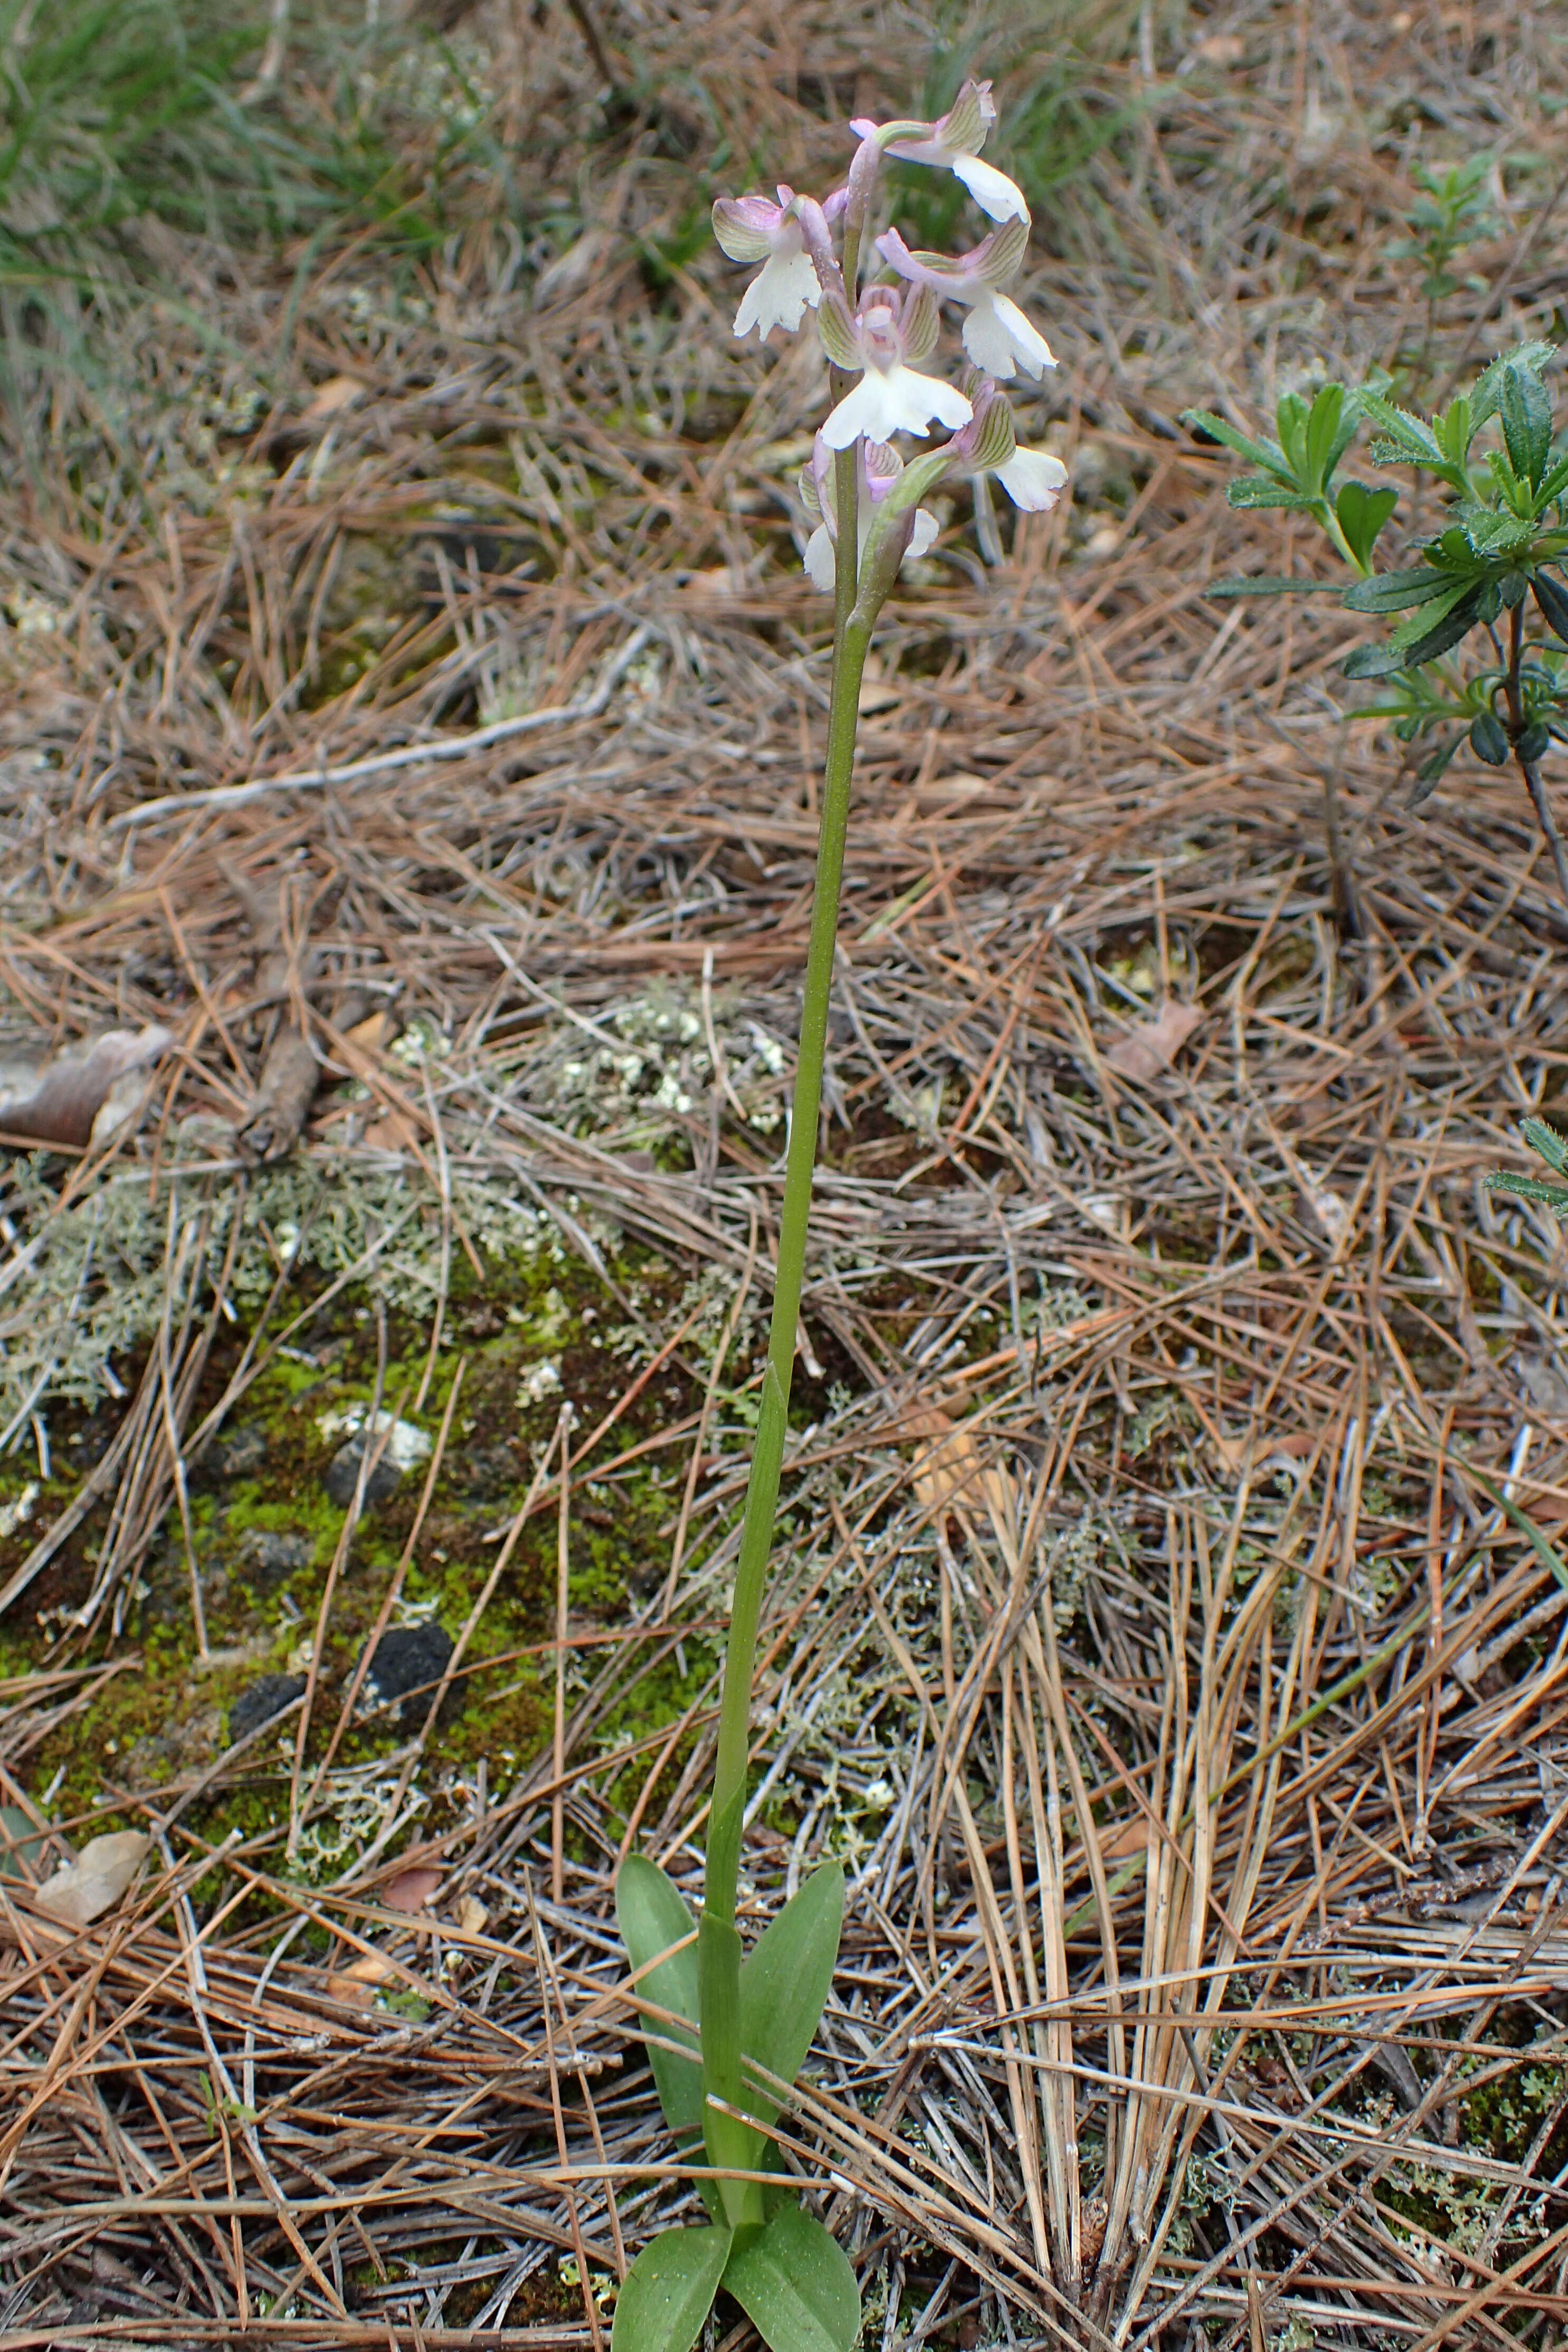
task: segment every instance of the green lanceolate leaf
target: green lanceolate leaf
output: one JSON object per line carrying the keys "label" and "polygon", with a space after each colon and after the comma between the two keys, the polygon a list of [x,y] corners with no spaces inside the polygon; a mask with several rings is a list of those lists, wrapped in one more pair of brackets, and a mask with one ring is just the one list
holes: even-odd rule
{"label": "green lanceolate leaf", "polygon": [[[747,2108],[750,2103],[742,2080],[740,2016],[741,1940],[733,1924],[705,1910],[699,1927],[699,1997],[703,2055],[703,2132],[709,2162],[719,2169],[749,2172],[762,2168],[768,2147],[763,2136],[727,2108]],[[716,2183],[725,2215],[734,2229],[760,2222],[763,2210],[760,2183],[726,2179]]]}
{"label": "green lanceolate leaf", "polygon": [[[810,2049],[831,1987],[839,1948],[844,1897],[843,1870],[831,1861],[814,1871],[768,1928],[742,1966],[740,1980],[740,2030],[743,2053],[781,2080],[792,2084]],[[770,2123],[779,2112],[777,2102],[755,2086],[747,2086],[747,2109]]]}
{"label": "green lanceolate leaf", "polygon": [[1181,421],[1229,448],[1288,484],[1292,482],[1292,470],[1282,451],[1273,445],[1254,440],[1223,419],[1208,412],[1193,409],[1183,413]]}
{"label": "green lanceolate leaf", "polygon": [[1208,582],[1201,593],[1209,599],[1229,599],[1341,593],[1337,581],[1279,575],[1256,575],[1225,578]]}
{"label": "green lanceolate leaf", "polygon": [[1249,476],[1233,481],[1228,486],[1227,498],[1230,507],[1237,509],[1283,509],[1299,511],[1312,511],[1317,501],[1286,483],[1261,476]]}
{"label": "green lanceolate leaf", "polygon": [[1416,669],[1447,651],[1462,639],[1476,622],[1480,598],[1479,587],[1468,588],[1443,618],[1420,637],[1404,639],[1404,630],[1385,646],[1357,646],[1344,663],[1344,675],[1359,678],[1390,675],[1400,670]]}
{"label": "green lanceolate leaf", "polygon": [[1568,643],[1568,594],[1560,583],[1542,572],[1537,572],[1532,579],[1531,584],[1537,604],[1550,628],[1560,640]]}
{"label": "green lanceolate leaf", "polygon": [[1506,732],[1493,713],[1487,711],[1479,714],[1472,720],[1469,732],[1469,743],[1477,757],[1489,765],[1496,767],[1505,764],[1509,755],[1509,744]]}
{"label": "green lanceolate leaf", "polygon": [[1499,411],[1503,382],[1510,372],[1521,368],[1539,376],[1555,355],[1555,346],[1537,341],[1528,342],[1493,360],[1479,377],[1469,396],[1472,433]]}
{"label": "green lanceolate leaf", "polygon": [[1426,566],[1383,573],[1354,583],[1343,592],[1342,601],[1347,609],[1365,613],[1385,613],[1428,603],[1453,586],[1451,574]]}
{"label": "green lanceolate leaf", "polygon": [[731,2250],[731,2234],[727,2228],[668,2229],[650,2243],[633,2263],[617,2298],[611,2352],[691,2352],[707,2318]]}
{"label": "green lanceolate leaf", "polygon": [[736,2243],[725,2270],[723,2284],[749,2317],[772,2352],[851,2352],[860,2336],[861,2314],[858,2284],[846,2256],[824,2226],[797,2203],[781,2208],[761,2231]]}
{"label": "green lanceolate leaf", "polygon": [[1500,413],[1505,442],[1515,474],[1536,488],[1545,476],[1551,450],[1552,420],[1551,399],[1538,373],[1516,364],[1505,372],[1500,390]]}
{"label": "green lanceolate leaf", "polygon": [[1369,566],[1375,543],[1397,504],[1398,492],[1390,488],[1374,490],[1355,480],[1343,483],[1335,502],[1335,515],[1346,541],[1355,558],[1364,568]]}
{"label": "green lanceolate leaf", "polygon": [[1568,1186],[1553,1184],[1540,1179],[1500,1171],[1489,1173],[1485,1181],[1487,1190],[1506,1192],[1549,1207],[1560,1215],[1568,1216]]}
{"label": "green lanceolate leaf", "polygon": [[[698,1958],[695,1945],[689,1945],[640,1978],[638,1990],[647,2000],[688,2021],[694,2029],[689,2038],[672,2028],[655,2027],[665,2040],[690,2042],[694,2058],[688,2062],[671,2051],[649,2044],[649,2055],[665,2122],[677,2138],[695,2138],[702,2131],[702,2085],[696,2023],[698,2017]],[[678,1888],[654,1863],[632,1854],[622,1864],[614,1887],[617,1919],[632,1969],[639,1970],[695,1932],[697,1925]]]}
{"label": "green lanceolate leaf", "polygon": [[1323,494],[1338,457],[1348,445],[1348,435],[1342,438],[1342,416],[1344,404],[1344,387],[1333,382],[1322,384],[1314,397],[1305,423],[1303,451],[1304,486],[1316,497]]}
{"label": "green lanceolate leaf", "polygon": [[1363,406],[1368,416],[1383,429],[1383,438],[1373,445],[1372,454],[1376,461],[1423,465],[1443,472],[1448,471],[1444,454],[1431,430],[1423,421],[1375,393],[1368,392],[1362,395]]}

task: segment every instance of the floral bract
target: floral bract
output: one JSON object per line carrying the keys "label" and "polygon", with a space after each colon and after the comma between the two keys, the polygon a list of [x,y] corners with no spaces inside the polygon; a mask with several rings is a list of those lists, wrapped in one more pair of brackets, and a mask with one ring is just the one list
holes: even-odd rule
{"label": "floral bract", "polygon": [[[993,473],[1019,509],[1040,512],[1052,506],[1067,477],[1053,456],[1018,447],[1000,383],[1020,373],[1038,381],[1056,363],[1047,340],[1007,291],[1027,257],[1030,215],[1016,184],[978,155],[997,116],[988,82],[969,81],[937,121],[852,122],[860,143],[844,184],[820,205],[780,185],[777,202],[758,194],[718,200],[712,211],[716,241],[733,260],[762,264],[740,301],[735,333],[797,331],[808,308],[815,309],[835,395],[802,482],[807,509],[818,521],[806,547],[805,567],[814,584],[829,592],[838,583],[839,505],[851,495],[851,477],[834,474],[833,454],[855,452],[857,583],[874,549],[882,595],[902,560],[930,546],[937,524],[917,500],[946,475],[971,478]],[[872,238],[877,182],[883,156],[953,172],[998,226],[968,251],[955,257],[910,248],[894,226]],[[972,366],[960,387],[927,368],[939,342],[943,306],[962,309],[962,346]],[[922,457],[910,477],[892,444],[900,434],[927,439],[938,425],[954,437]]]}

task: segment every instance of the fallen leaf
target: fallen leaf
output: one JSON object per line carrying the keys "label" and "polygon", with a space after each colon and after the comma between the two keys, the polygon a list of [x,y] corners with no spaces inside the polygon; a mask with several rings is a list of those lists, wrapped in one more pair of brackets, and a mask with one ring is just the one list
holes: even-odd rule
{"label": "fallen leaf", "polygon": [[362,1139],[365,1145],[378,1150],[400,1153],[413,1147],[416,1139],[413,1124],[400,1112],[394,1110],[368,1124],[364,1130]]}
{"label": "fallen leaf", "polygon": [[389,1010],[380,1009],[343,1032],[345,1041],[363,1052],[373,1053],[381,1051],[399,1034],[401,1024]]}
{"label": "fallen leaf", "polygon": [[44,1043],[13,1041],[0,1049],[0,1133],[80,1150],[103,1141],[133,1116],[146,1097],[146,1071],[173,1043],[172,1032],[156,1024],[136,1032],[112,1029],[54,1052]]}
{"label": "fallen leaf", "polygon": [[350,374],[340,373],[329,378],[318,388],[303,412],[307,419],[319,420],[331,417],[349,406],[368,389],[361,380]]}
{"label": "fallen leaf", "polygon": [[983,1500],[993,1517],[1009,1516],[1017,1492],[1010,1475],[998,1465],[988,1466],[974,1428],[964,1423],[956,1423],[938,1406],[915,1407],[904,1419],[899,1433],[906,1440],[927,1439],[933,1441],[917,1460],[913,1481],[917,1501],[935,1516],[957,1502],[976,1503]]}
{"label": "fallen leaf", "polygon": [[36,1901],[58,1918],[78,1928],[85,1926],[120,1901],[151,1846],[151,1839],[140,1832],[127,1831],[101,1835],[88,1842],[76,1861],[58,1869],[37,1890]]}
{"label": "fallen leaf", "polygon": [[1127,1078],[1141,1082],[1150,1080],[1170,1066],[1177,1052],[1202,1019],[1201,1009],[1167,997],[1153,1022],[1139,1024],[1104,1055],[1107,1065]]}
{"label": "fallen leaf", "polygon": [[443,1882],[444,1873],[437,1868],[415,1866],[403,1870],[387,1882],[381,1890],[382,1900],[387,1907],[402,1912],[417,1912],[426,1907]]}
{"label": "fallen leaf", "polygon": [[1110,1825],[1101,1833],[1101,1849],[1103,1859],[1113,1861],[1128,1859],[1145,1851],[1149,1842],[1148,1823],[1140,1818],[1126,1823]]}
{"label": "fallen leaf", "polygon": [[488,1914],[486,1906],[471,1895],[465,1895],[458,1902],[456,1913],[456,1925],[459,1932],[465,1936],[476,1937],[483,1934],[488,1920]]}
{"label": "fallen leaf", "polygon": [[392,1964],[379,1953],[371,1952],[361,1956],[345,1969],[329,1973],[325,1988],[329,1996],[351,2006],[369,2008],[375,1988],[386,1982],[394,1973]]}

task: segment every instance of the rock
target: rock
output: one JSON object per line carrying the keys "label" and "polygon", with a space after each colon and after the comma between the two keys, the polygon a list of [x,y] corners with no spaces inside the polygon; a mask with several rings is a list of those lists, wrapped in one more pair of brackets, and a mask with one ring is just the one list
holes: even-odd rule
{"label": "rock", "polygon": [[250,1584],[267,1593],[281,1585],[290,1575],[309,1564],[314,1551],[313,1538],[300,1531],[255,1528],[245,1530],[238,1546],[240,1572]]}
{"label": "rock", "polygon": [[[358,1483],[361,1459],[367,1449],[367,1439],[361,1435],[350,1440],[335,1454],[324,1475],[324,1486],[329,1498],[340,1508],[348,1508],[352,1501]],[[363,1500],[366,1506],[380,1504],[388,1499],[401,1486],[404,1474],[392,1457],[390,1451],[384,1452],[366,1477]]]}
{"label": "rock", "polygon": [[[438,1623],[387,1631],[377,1644],[363,1687],[370,1703],[383,1706],[402,1699],[399,1720],[403,1729],[415,1732],[423,1724],[436,1685],[453,1655],[454,1642]],[[447,1703],[454,1712],[458,1702],[455,1693]]]}
{"label": "rock", "polygon": [[260,1676],[235,1697],[229,1709],[227,1733],[229,1745],[235,1745],[266,1724],[302,1696],[306,1687],[305,1675],[271,1673]]}
{"label": "rock", "polygon": [[250,1425],[238,1428],[215,1441],[212,1452],[213,1466],[219,1475],[226,1478],[246,1475],[261,1467],[267,1459],[267,1447],[265,1433],[259,1426]]}
{"label": "rock", "polygon": [[380,1457],[366,1484],[366,1503],[381,1503],[395,1491],[403,1475],[431,1455],[432,1439],[413,1424],[380,1412],[367,1417],[365,1406],[358,1403],[318,1416],[317,1425],[324,1438],[344,1436],[346,1440],[330,1463],[323,1479],[329,1497],[340,1507],[348,1508],[355,1490],[361,1457],[366,1448],[381,1441]]}

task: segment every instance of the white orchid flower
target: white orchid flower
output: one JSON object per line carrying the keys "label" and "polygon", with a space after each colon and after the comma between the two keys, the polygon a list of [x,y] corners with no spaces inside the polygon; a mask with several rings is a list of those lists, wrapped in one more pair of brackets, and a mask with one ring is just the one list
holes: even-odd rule
{"label": "white orchid flower", "polygon": [[961,476],[995,475],[1016,507],[1027,512],[1045,512],[1053,508],[1068,477],[1066,466],[1051,453],[1018,447],[1009,402],[997,385],[981,375],[966,379],[973,410],[971,422],[954,436],[947,447],[952,473]]}
{"label": "white orchid flower", "polygon": [[762,261],[764,266],[747,288],[736,315],[733,332],[743,339],[754,327],[765,343],[777,324],[791,333],[799,329],[806,308],[816,308],[821,292],[816,268],[809,255],[793,191],[781,184],[777,205],[759,195],[718,199],[711,208],[716,240],[730,259],[744,262]]}
{"label": "white orchid flower", "polygon": [[1028,247],[1028,221],[1013,219],[994,230],[972,251],[954,258],[928,251],[910,251],[896,230],[889,230],[877,240],[877,252],[904,280],[928,287],[939,299],[955,299],[969,309],[961,334],[966,351],[976,366],[993,378],[1010,379],[1017,366],[1037,380],[1056,363],[1049,345],[1019,307],[999,289],[1017,276]]}
{"label": "white orchid flower", "polygon": [[869,289],[857,313],[836,293],[824,299],[818,318],[828,355],[841,369],[862,371],[861,380],[832,409],[821,431],[830,449],[846,449],[858,438],[885,444],[899,431],[925,437],[934,418],[951,429],[967,423],[972,413],[969,399],[951,386],[922,373],[909,362],[929,356],[940,328],[936,303],[927,289],[903,289],[882,286]]}
{"label": "white orchid flower", "polygon": [[932,124],[904,121],[880,126],[865,119],[852,121],[851,128],[862,139],[874,138],[884,155],[949,170],[957,177],[989,217],[998,221],[1030,220],[1027,204],[1016,184],[1000,171],[981,160],[978,152],[998,115],[988,82],[966,81],[948,113]]}
{"label": "white orchid flower", "polygon": [[[803,503],[820,520],[805,550],[804,567],[815,588],[831,594],[836,585],[837,509],[833,451],[819,431],[810,465],[802,470],[800,485]],[[857,501],[858,541],[857,567],[874,520],[876,508],[903,469],[903,459],[886,444],[862,441],[859,452],[860,496]],[[937,518],[924,508],[916,508],[904,563],[925,554],[938,534]]]}

